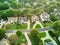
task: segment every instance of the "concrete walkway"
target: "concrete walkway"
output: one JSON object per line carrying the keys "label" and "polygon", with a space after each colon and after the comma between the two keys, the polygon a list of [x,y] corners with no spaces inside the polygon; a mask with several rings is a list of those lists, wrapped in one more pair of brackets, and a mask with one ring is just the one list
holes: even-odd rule
{"label": "concrete walkway", "polygon": [[27,45],[32,45],[30,40],[27,34],[28,33],[24,33],[25,36],[28,43]]}
{"label": "concrete walkway", "polygon": [[41,38],[42,41],[43,39],[43,43],[44,45],[44,40],[49,39],[53,42],[54,45],[58,45],[57,44],[51,37],[48,32],[49,31],[45,31],[46,33],[46,37],[45,38]]}
{"label": "concrete walkway", "polygon": [[[44,45],[44,40],[48,39],[52,40],[53,44],[56,45],[58,44],[51,38],[51,37],[48,32],[49,31],[43,31],[41,32],[46,32],[46,37],[45,38],[41,38],[41,39],[43,42]],[[34,29],[36,25],[38,24],[42,27],[40,28],[44,28],[42,24],[38,21],[37,20],[33,27]]]}
{"label": "concrete walkway", "polygon": [[30,28],[30,20],[28,20],[27,23],[28,26],[27,27],[28,31]]}

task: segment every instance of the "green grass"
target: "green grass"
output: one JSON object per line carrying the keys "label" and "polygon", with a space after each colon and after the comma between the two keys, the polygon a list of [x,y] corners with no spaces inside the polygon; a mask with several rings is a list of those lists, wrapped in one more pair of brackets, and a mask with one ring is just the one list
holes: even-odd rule
{"label": "green grass", "polygon": [[49,26],[53,25],[52,24],[50,21],[48,22],[43,23],[43,25],[44,27]]}
{"label": "green grass", "polygon": [[12,45],[21,45],[21,43],[25,43],[25,45],[27,41],[23,33],[19,38],[17,35],[14,34],[12,35],[9,37],[8,36],[9,44]]}
{"label": "green grass", "polygon": [[16,26],[18,25],[14,24],[8,24],[5,26],[7,30],[11,30],[16,29]]}
{"label": "green grass", "polygon": [[27,29],[27,24],[19,24],[21,25],[17,25],[17,29]]}
{"label": "green grass", "polygon": [[16,45],[21,45],[21,43],[26,43],[27,41],[24,35],[21,35],[21,38],[20,36],[16,43]]}
{"label": "green grass", "polygon": [[39,38],[42,38],[46,37],[46,32],[43,32],[38,34]]}
{"label": "green grass", "polygon": [[40,39],[45,37],[46,35],[46,33],[44,32],[40,33],[38,33],[38,37],[36,38],[32,38],[29,33],[28,35],[31,41],[32,45],[39,45],[37,44],[43,45],[43,41],[42,43]]}
{"label": "green grass", "polygon": [[[54,32],[53,34],[54,30],[53,31],[49,33],[50,32],[48,32],[50,36],[51,36],[53,40],[55,40],[58,45],[60,45],[60,42],[58,40],[58,36],[60,36],[55,33]],[[60,33],[60,32],[59,31],[59,33]],[[54,37],[54,35],[55,35],[55,36]]]}
{"label": "green grass", "polygon": [[41,28],[41,27],[38,23],[35,28]]}
{"label": "green grass", "polygon": [[16,24],[9,24],[5,26],[7,30],[15,30],[18,29],[16,30],[21,29],[27,29],[27,24],[18,24],[20,25]]}
{"label": "green grass", "polygon": [[28,34],[29,37],[31,41],[32,45],[38,45],[40,41],[40,39],[38,38],[34,38],[34,39]]}

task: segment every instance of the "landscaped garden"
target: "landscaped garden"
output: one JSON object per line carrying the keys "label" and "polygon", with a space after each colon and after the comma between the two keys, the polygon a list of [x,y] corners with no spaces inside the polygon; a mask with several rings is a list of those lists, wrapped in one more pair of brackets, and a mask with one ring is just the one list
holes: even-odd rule
{"label": "landscaped garden", "polygon": [[16,34],[12,35],[9,37],[8,36],[9,44],[12,45],[22,45],[23,43],[26,44],[27,42],[26,38],[25,38],[24,34],[21,33],[23,32],[17,31]]}
{"label": "landscaped garden", "polygon": [[54,45],[52,41],[50,39],[46,39],[45,41],[44,39],[44,45]]}
{"label": "landscaped garden", "polygon": [[50,26],[53,24],[51,21],[46,21],[44,22],[43,23],[44,28],[45,27]]}
{"label": "landscaped garden", "polygon": [[32,45],[43,45],[43,43],[41,39],[42,37],[43,39],[46,35],[46,33],[45,32],[41,33],[39,32],[35,29],[33,29],[28,35],[31,41]]}
{"label": "landscaped garden", "polygon": [[56,41],[58,45],[60,45],[60,42],[58,38],[60,35],[60,21],[56,21],[53,25],[53,27],[52,25],[53,30],[49,31],[50,36]]}
{"label": "landscaped garden", "polygon": [[[57,43],[57,45],[60,45],[60,21],[57,20],[60,20],[60,0],[0,0],[0,27],[1,25],[0,29],[1,27],[0,32],[0,41],[4,39],[8,40],[7,43],[9,42],[10,45],[23,45],[23,44],[27,45],[29,41],[29,40],[25,38],[28,37],[29,37],[30,41],[31,41],[32,45],[44,45],[43,42],[43,41],[50,44],[51,42],[51,45],[53,45],[52,41],[53,42],[56,41]],[[42,30],[43,28],[44,29],[46,26],[49,30],[45,30],[49,33],[47,33],[43,30],[42,31],[41,33],[40,31],[41,29],[38,31],[38,28],[40,28],[43,27]],[[37,27],[33,27],[35,26],[33,25],[37,23],[35,22],[39,23],[39,20],[41,24],[42,23],[41,25],[37,24],[38,25],[35,25]],[[43,40],[46,38],[44,37],[49,37],[50,39]],[[11,32],[6,32],[7,29],[8,31],[11,30]],[[49,29],[51,28],[48,28],[48,26],[52,28],[52,30]],[[28,32],[28,36],[25,35],[25,32],[27,34]],[[8,35],[9,35],[9,37],[4,37]],[[15,32],[17,29],[18,31],[15,33]],[[37,28],[35,29],[31,29],[33,28]],[[47,36],[45,35],[50,34]],[[53,41],[50,40],[51,38],[52,40]],[[23,30],[22,32],[20,31]],[[30,19],[30,23],[29,21]],[[5,43],[3,44],[5,45]],[[47,43],[46,45],[48,45]],[[34,18],[36,19],[33,19]],[[26,22],[28,23],[25,23]],[[10,35],[11,34],[13,35]]]}
{"label": "landscaped garden", "polygon": [[38,23],[35,28],[41,28],[41,27]]}

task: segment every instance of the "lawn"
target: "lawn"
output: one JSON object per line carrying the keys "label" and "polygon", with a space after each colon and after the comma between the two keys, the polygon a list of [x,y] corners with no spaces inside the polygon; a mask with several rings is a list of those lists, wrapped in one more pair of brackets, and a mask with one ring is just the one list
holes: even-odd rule
{"label": "lawn", "polygon": [[16,45],[21,45],[22,43],[26,43],[27,41],[24,35],[23,35],[20,37],[19,38],[16,43]]}
{"label": "lawn", "polygon": [[5,26],[7,30],[11,30],[22,29],[27,29],[27,24],[18,24],[20,25],[16,24],[8,24]]}
{"label": "lawn", "polygon": [[52,24],[52,22],[48,21],[44,22],[43,21],[43,26],[46,27],[47,26],[51,26]]}
{"label": "lawn", "polygon": [[41,28],[41,27],[38,23],[35,28]]}
{"label": "lawn", "polygon": [[[55,40],[58,45],[60,45],[60,41],[59,43],[58,38],[59,35],[55,34],[54,31],[55,30],[51,31],[48,32],[51,37]],[[60,33],[60,32],[59,31],[59,33]]]}
{"label": "lawn", "polygon": [[21,25],[17,25],[17,29],[27,29],[27,24],[19,24]]}
{"label": "lawn", "polygon": [[38,34],[39,38],[42,38],[46,37],[46,32],[43,32]]}
{"label": "lawn", "polygon": [[[32,29],[34,25],[35,24],[31,22],[30,25],[31,30]],[[41,28],[41,27],[38,23],[35,28]]]}
{"label": "lawn", "polygon": [[28,35],[31,41],[32,45],[37,45],[39,43],[40,39],[36,38],[32,39],[34,38],[30,37],[29,33]]}
{"label": "lawn", "polygon": [[42,37],[43,39],[46,35],[46,33],[44,32],[40,33],[38,33],[38,37],[37,38],[33,38],[29,35],[31,34],[28,34],[29,38],[30,38],[32,45],[38,45],[36,44],[41,45],[43,45],[43,43],[41,39]]}
{"label": "lawn", "polygon": [[18,36],[14,34],[15,35],[10,35],[12,36],[8,37],[9,43],[11,45],[21,45],[22,43],[26,44],[27,41],[23,33],[19,38]]}

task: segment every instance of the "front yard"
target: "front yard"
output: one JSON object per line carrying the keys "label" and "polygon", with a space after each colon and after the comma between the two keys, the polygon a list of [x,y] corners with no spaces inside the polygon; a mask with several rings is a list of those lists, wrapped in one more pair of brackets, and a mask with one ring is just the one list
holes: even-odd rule
{"label": "front yard", "polygon": [[[57,33],[54,33],[54,31],[49,31],[50,36],[55,40],[58,45],[60,45],[60,41],[58,40],[58,36],[59,36],[60,36],[60,35],[55,34]],[[59,31],[59,33],[60,33],[60,32]]]}
{"label": "front yard", "polygon": [[7,30],[11,30],[22,29],[27,29],[27,24],[18,24],[14,23],[16,24],[8,24],[5,26]]}
{"label": "front yard", "polygon": [[16,32],[18,33],[10,35],[8,38],[9,42],[10,45],[21,45],[25,44],[26,45],[27,43],[27,41],[24,34],[23,34],[19,31]]}
{"label": "front yard", "polygon": [[40,39],[43,38],[47,35],[46,34],[44,31],[43,33],[35,31],[36,30],[31,30],[33,31],[28,34],[28,35],[31,41],[32,45],[43,45],[43,41]]}
{"label": "front yard", "polygon": [[50,26],[53,24],[51,21],[45,21],[47,22],[43,22],[43,26],[45,27]]}

